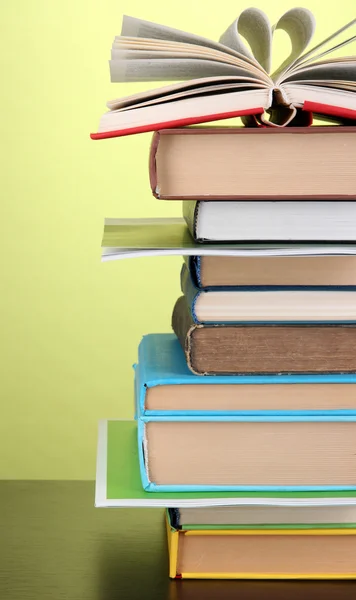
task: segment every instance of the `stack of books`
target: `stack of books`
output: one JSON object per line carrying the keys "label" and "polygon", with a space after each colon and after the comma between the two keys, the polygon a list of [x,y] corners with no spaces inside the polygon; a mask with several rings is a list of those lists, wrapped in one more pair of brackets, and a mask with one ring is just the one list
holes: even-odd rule
{"label": "stack of books", "polygon": [[[160,199],[182,201],[183,219],[171,223],[177,243],[160,248],[186,254],[181,273],[182,296],[176,301],[172,316],[173,333],[145,335],[140,343],[135,368],[135,409],[137,425],[114,422],[100,426],[96,505],[101,506],[165,505],[169,552],[169,573],[172,578],[356,579],[356,171],[356,126],[308,127],[300,114],[300,100],[271,113],[272,122],[292,127],[268,127],[263,117],[247,121],[251,128],[161,128],[151,120],[158,94],[149,93],[122,101],[114,117],[109,113],[97,138],[156,129],[150,151],[150,177],[153,194]],[[181,32],[128,19],[123,38],[114,41],[111,69],[117,78],[123,71],[123,56],[137,52],[137,58],[125,58],[126,74],[139,73],[149,56],[152,70],[165,74],[164,51],[170,59],[170,75],[176,61],[177,72],[207,69],[211,86],[216,60],[222,70],[221,48],[193,53]],[[106,260],[159,249],[156,223],[108,222],[103,241]],[[341,109],[323,113],[350,120],[356,108],[354,84],[344,84],[325,92]],[[204,95],[202,78],[200,92],[187,87],[162,92],[171,95],[167,115],[182,94],[193,95],[186,108],[207,106],[213,90]],[[311,24],[308,11],[294,9],[282,17],[278,26],[290,32],[297,17],[305,32]],[[284,94],[292,94],[301,84],[286,83],[298,61],[276,76]],[[236,23],[219,41],[242,56]],[[252,19],[267,31],[266,22],[258,9],[248,9],[239,17],[246,27]],[[136,126],[117,127],[130,110],[135,113]],[[129,237],[147,231],[141,247]],[[172,40],[170,50],[149,38]],[[331,62],[328,67],[336,83],[338,66]],[[312,69],[315,80],[324,68],[319,62]],[[226,72],[238,66],[224,56]],[[131,456],[130,470],[119,455]],[[148,38],[141,47],[131,36]],[[310,94],[303,70],[303,93]],[[138,441],[134,455],[131,442],[132,433]],[[250,105],[241,99],[245,117]],[[230,91],[214,91],[231,99]],[[229,84],[236,94],[236,76]],[[252,94],[263,94],[258,84]],[[151,121],[136,125],[150,115]],[[141,488],[137,491],[139,467]]]}

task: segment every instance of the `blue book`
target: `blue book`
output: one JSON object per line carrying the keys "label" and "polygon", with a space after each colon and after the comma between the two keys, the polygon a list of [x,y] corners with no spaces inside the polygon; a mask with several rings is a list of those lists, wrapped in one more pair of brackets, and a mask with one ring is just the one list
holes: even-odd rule
{"label": "blue book", "polygon": [[261,416],[286,415],[356,415],[356,374],[286,375],[195,375],[188,369],[184,353],[175,334],[150,334],[143,337],[138,350],[138,363],[135,367],[135,381],[136,415],[142,418],[161,417],[170,418],[186,416],[240,416],[257,415]]}
{"label": "blue book", "polygon": [[309,491],[356,490],[356,458],[352,450],[356,433],[356,375],[336,375],[196,376],[188,370],[180,344],[173,334],[150,334],[143,338],[139,347],[139,361],[135,368],[136,415],[138,423],[138,447],[142,483],[145,491]]}
{"label": "blue book", "polygon": [[201,288],[195,279],[197,274],[193,267],[191,272],[184,262],[181,272],[181,289],[186,299],[194,324],[244,324],[248,325],[265,324],[356,324],[356,289],[352,286],[348,287],[332,288],[320,287],[316,288],[304,287],[246,286],[215,289],[211,288]]}

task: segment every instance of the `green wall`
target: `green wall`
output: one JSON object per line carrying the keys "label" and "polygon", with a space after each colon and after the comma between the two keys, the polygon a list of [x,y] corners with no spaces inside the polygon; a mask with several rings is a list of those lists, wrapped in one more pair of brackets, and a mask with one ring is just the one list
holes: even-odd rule
{"label": "green wall", "polygon": [[[120,33],[122,13],[126,13],[192,31],[216,39],[246,5],[228,0],[222,4],[183,0],[176,4],[159,0],[153,3],[135,0],[126,3],[109,0],[33,0],[2,3],[1,96],[1,252],[2,268],[1,303],[0,478],[21,479],[94,479],[97,423],[100,418],[130,418],[133,414],[133,375],[131,365],[135,361],[139,340],[144,333],[169,331],[171,310],[179,292],[180,258],[137,259],[100,264],[100,244],[104,217],[180,216],[180,203],[156,201],[149,191],[147,163],[151,134],[104,141],[90,141],[89,132],[95,131],[106,101],[145,88],[148,84],[110,84],[108,62],[112,37]],[[349,0],[330,7],[331,15],[326,13],[326,3],[313,1],[309,5],[318,18],[317,39],[354,17],[354,2]],[[273,20],[295,3],[259,2]]]}

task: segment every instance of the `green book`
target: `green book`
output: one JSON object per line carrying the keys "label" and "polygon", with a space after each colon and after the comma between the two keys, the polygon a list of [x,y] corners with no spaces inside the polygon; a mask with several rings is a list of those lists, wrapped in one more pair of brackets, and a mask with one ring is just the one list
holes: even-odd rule
{"label": "green book", "polygon": [[142,488],[138,453],[137,426],[135,421],[106,420],[99,423],[99,430],[96,481],[95,503],[96,507],[167,507],[171,508],[192,507],[237,506],[356,506],[356,491],[318,492],[217,492],[173,493],[145,492]]}

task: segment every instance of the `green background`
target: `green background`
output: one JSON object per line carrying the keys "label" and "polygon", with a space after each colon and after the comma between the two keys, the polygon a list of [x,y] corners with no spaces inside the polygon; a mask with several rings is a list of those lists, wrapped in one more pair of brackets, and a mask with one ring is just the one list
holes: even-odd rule
{"label": "green background", "polygon": [[[132,368],[141,336],[146,333],[169,331],[172,306],[179,293],[180,258],[135,259],[100,264],[100,246],[104,217],[180,216],[180,203],[155,200],[150,193],[147,166],[151,134],[103,141],[91,141],[88,134],[96,129],[107,100],[147,88],[147,84],[110,84],[108,62],[112,38],[120,32],[123,12],[216,39],[248,4],[228,1],[222,3],[182,0],[178,3],[136,0],[124,3],[112,0],[19,0],[1,5],[1,188],[1,273],[0,478],[29,479],[86,479],[94,477],[98,418],[127,418],[133,415]],[[333,4],[314,0],[308,5],[317,17],[317,40],[321,39],[354,17],[354,0]],[[257,5],[267,12],[273,22],[295,2],[262,1]],[[281,49],[285,45],[282,33],[277,39],[277,57],[283,59]]]}

